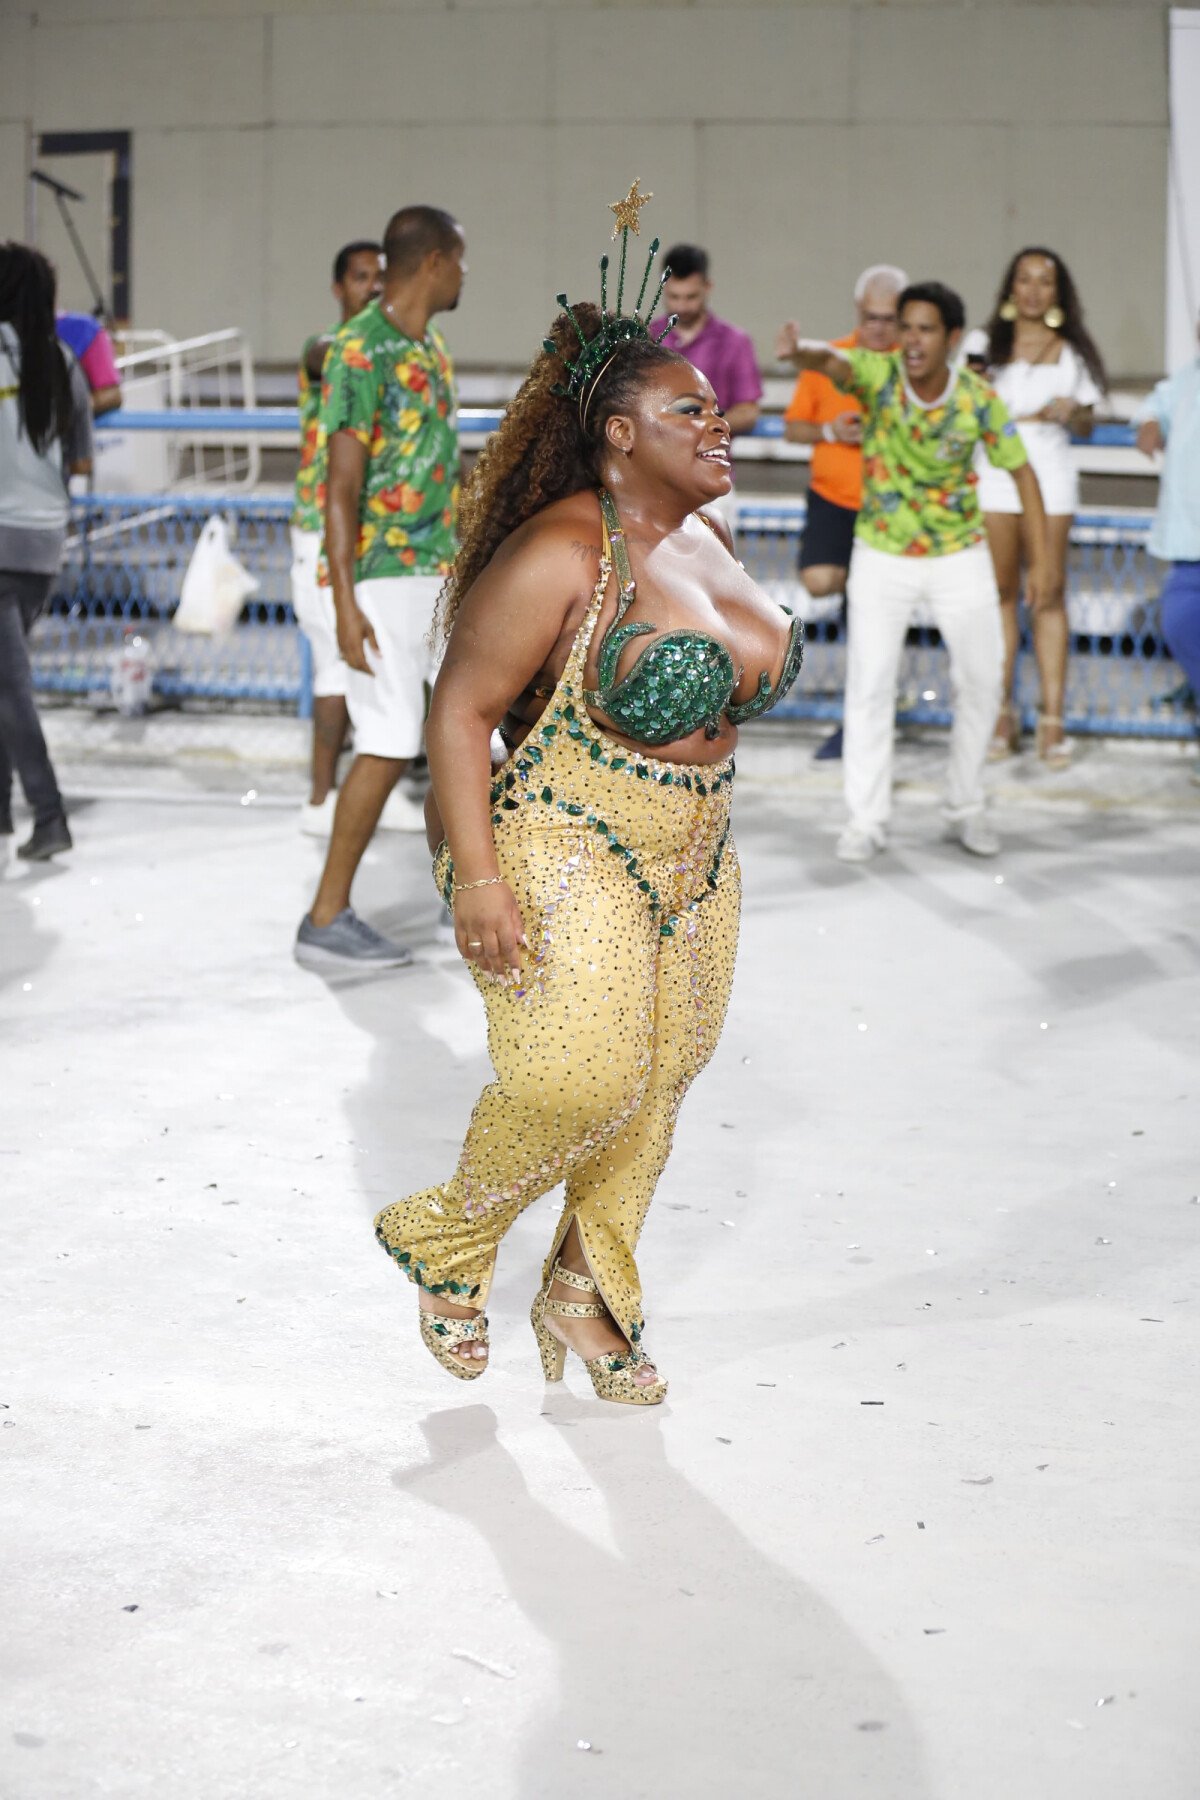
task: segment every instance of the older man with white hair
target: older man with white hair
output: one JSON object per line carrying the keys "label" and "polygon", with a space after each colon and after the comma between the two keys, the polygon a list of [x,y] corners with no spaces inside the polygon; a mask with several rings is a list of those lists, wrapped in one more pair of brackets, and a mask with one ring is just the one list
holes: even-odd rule
{"label": "older man with white hair", "polygon": [[[839,390],[823,373],[807,368],[800,375],[784,419],[788,440],[813,445],[805,524],[800,547],[799,568],[802,581],[814,598],[844,594],[862,488],[861,460],[862,407],[856,398]],[[903,269],[879,263],[864,270],[854,286],[857,327],[847,336],[834,340],[836,348],[861,348],[886,352],[895,348],[897,327],[896,300],[909,281]],[[840,727],[816,751],[817,760],[836,760],[842,756],[842,732]]]}

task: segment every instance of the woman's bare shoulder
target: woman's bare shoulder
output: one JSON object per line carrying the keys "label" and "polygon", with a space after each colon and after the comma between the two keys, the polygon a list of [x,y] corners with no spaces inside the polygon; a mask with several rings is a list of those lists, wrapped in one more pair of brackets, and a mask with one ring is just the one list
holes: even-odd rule
{"label": "woman's bare shoulder", "polygon": [[526,521],[504,539],[493,557],[492,567],[498,571],[514,566],[529,568],[536,566],[540,571],[574,569],[585,570],[593,582],[601,553],[601,516],[596,494],[587,490],[553,502]]}
{"label": "woman's bare shoulder", "polygon": [[702,507],[697,509],[696,516],[711,532],[731,555],[735,555],[734,542],[730,528],[725,518],[714,509]]}

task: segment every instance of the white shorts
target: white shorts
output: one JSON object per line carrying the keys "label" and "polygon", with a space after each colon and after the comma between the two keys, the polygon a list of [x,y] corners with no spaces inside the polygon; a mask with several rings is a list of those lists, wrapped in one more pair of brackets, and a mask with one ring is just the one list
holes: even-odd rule
{"label": "white shorts", "polygon": [[425,686],[435,679],[441,660],[441,648],[431,649],[429,635],[444,577],[416,576],[369,580],[356,585],[356,601],[373,625],[380,653],[377,657],[368,646],[366,654],[375,672],[371,677],[347,667],[346,696],[354,733],[355,753],[406,760],[420,751],[426,708]]}
{"label": "white shorts", "polygon": [[345,695],[347,670],[338,648],[335,617],[331,591],[318,585],[317,570],[321,541],[321,535],[292,526],[290,530],[293,557],[290,574],[293,606],[297,620],[311,647],[313,663],[313,695],[318,698]]}
{"label": "white shorts", "polygon": [[[1048,516],[1074,516],[1079,504],[1079,481],[1066,433],[1059,426],[1021,425],[1021,435],[1042,494],[1044,510]],[[978,465],[979,476],[977,494],[981,510],[986,513],[1019,514],[1022,510],[1015,482],[1008,471],[995,468],[981,456]]]}

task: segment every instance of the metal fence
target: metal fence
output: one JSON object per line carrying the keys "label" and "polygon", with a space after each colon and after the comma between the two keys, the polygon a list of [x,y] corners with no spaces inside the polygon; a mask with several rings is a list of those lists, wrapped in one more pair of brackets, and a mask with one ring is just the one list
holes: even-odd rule
{"label": "metal fence", "polygon": [[[48,612],[36,628],[31,648],[37,689],[100,710],[112,707],[111,672],[128,632],[144,638],[152,671],[152,704],[156,709],[195,703],[310,712],[310,663],[289,602],[289,498],[224,494],[96,496],[77,504],[66,557]],[[1068,592],[1072,650],[1067,699],[1067,725],[1073,732],[1170,738],[1190,736],[1195,726],[1183,677],[1168,655],[1157,623],[1160,568],[1147,551],[1148,515],[1091,511],[1081,513],[1072,532]],[[790,698],[771,716],[833,720],[841,717],[846,625],[840,601],[813,601],[798,579],[796,559],[805,503],[790,500],[741,504],[738,552],[763,588],[807,620],[808,648],[801,677]],[[214,638],[185,635],[172,626],[185,571],[203,525],[215,511],[226,517],[235,554],[261,585],[232,632]],[[947,660],[936,630],[922,622],[910,632],[901,678],[900,715],[913,723],[943,725],[951,718]],[[1018,700],[1031,724],[1036,695],[1036,671],[1026,638],[1018,667]]]}
{"label": "metal fence", "polygon": [[[190,701],[256,701],[311,712],[311,687],[306,642],[296,626],[290,598],[289,500],[226,494],[220,496],[172,495],[94,497],[77,503],[64,561],[46,614],[36,627],[31,647],[35,685],[41,692],[82,699],[99,710],[111,704],[111,675],[127,635],[136,634],[147,644],[155,706]],[[204,524],[216,512],[227,520],[233,552],[260,584],[232,632],[213,636],[186,635],[172,628],[185,573]]]}

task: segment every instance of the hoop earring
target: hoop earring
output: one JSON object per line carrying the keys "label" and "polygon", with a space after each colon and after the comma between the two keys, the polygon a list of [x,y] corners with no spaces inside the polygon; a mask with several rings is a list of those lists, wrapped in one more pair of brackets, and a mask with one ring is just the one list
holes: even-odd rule
{"label": "hoop earring", "polygon": [[1053,305],[1043,314],[1043,323],[1053,331],[1058,331],[1064,322],[1064,313],[1060,307]]}
{"label": "hoop earring", "polygon": [[1010,297],[1001,304],[998,309],[998,317],[1006,323],[1012,323],[1017,319],[1018,309],[1014,300]]}

